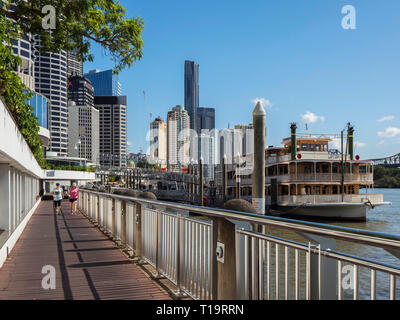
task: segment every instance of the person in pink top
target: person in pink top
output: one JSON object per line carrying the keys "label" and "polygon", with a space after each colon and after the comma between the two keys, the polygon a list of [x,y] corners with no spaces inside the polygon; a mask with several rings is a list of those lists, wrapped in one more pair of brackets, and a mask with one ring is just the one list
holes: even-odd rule
{"label": "person in pink top", "polygon": [[73,183],[69,191],[69,200],[71,204],[71,212],[72,214],[76,214],[77,213],[76,210],[78,195],[79,189],[76,184],[77,183]]}

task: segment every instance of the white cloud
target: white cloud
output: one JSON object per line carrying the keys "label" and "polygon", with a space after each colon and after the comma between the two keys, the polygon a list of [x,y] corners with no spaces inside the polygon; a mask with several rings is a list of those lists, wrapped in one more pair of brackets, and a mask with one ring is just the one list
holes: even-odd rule
{"label": "white cloud", "polygon": [[[340,150],[341,148],[341,139],[339,138],[335,138],[330,141],[329,144],[329,148],[336,149]],[[367,144],[363,142],[355,141],[354,143],[354,147],[357,148],[362,148],[367,146]],[[343,148],[346,148],[346,139],[344,139],[344,143]]]}
{"label": "white cloud", "polygon": [[313,113],[314,112],[307,111],[306,113],[302,115],[302,122],[307,123],[314,123],[318,121],[323,121],[326,119],[322,116],[319,116]]}
{"label": "white cloud", "polygon": [[391,138],[396,136],[400,134],[400,129],[395,127],[389,127],[384,130],[386,131],[380,131],[377,133],[379,137],[387,138]]}
{"label": "white cloud", "polygon": [[362,148],[367,146],[367,144],[362,142],[356,141],[355,140],[354,145],[356,148]]}
{"label": "white cloud", "polygon": [[341,139],[337,138],[333,139],[331,139],[333,140],[329,142],[329,148],[336,149],[341,149]]}
{"label": "white cloud", "polygon": [[381,122],[394,120],[396,118],[392,115],[388,116],[385,116],[377,120],[377,122]]}
{"label": "white cloud", "polygon": [[263,98],[256,98],[251,101],[251,102],[255,104],[258,102],[260,102],[261,103],[263,107],[265,107],[269,109],[271,109],[272,105],[272,104],[269,99]]}

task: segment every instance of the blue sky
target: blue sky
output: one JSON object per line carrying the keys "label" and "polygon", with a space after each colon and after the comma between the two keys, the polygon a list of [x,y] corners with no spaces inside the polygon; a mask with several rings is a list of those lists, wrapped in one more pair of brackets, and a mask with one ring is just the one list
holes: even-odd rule
{"label": "blue sky", "polygon": [[[297,121],[300,131],[304,131],[303,116],[307,114],[309,131],[317,133],[339,133],[349,120],[355,125],[356,153],[365,159],[386,156],[400,152],[400,18],[400,0],[364,0],[360,1],[318,0],[295,1],[291,0],[229,1],[224,0],[178,1],[124,1],[120,2],[125,6],[130,17],[137,15],[145,20],[144,41],[144,57],[133,68],[125,70],[119,75],[124,94],[128,96],[128,139],[131,144],[130,150],[136,152],[147,147],[146,136],[149,120],[149,112],[165,119],[168,111],[177,104],[184,104],[183,90],[184,60],[194,60],[200,64],[200,107],[216,107],[216,127],[220,129],[237,124],[252,123],[253,99],[262,98],[272,103],[267,110],[267,145],[278,145],[282,138],[289,135],[289,122]],[[85,72],[94,68],[106,70],[114,65],[98,46],[93,46],[95,61],[84,65]],[[344,5],[353,5],[356,10],[356,30],[343,30],[341,23],[343,16],[341,10]],[[142,90],[146,91],[146,105],[143,98]]]}

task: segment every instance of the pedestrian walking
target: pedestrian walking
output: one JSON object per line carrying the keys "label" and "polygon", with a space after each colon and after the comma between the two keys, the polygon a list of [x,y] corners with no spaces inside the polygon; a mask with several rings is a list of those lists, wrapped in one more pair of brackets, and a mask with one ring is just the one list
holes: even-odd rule
{"label": "pedestrian walking", "polygon": [[71,204],[71,214],[76,214],[77,212],[77,204],[79,188],[78,188],[76,183],[73,183],[69,191],[69,200]]}
{"label": "pedestrian walking", "polygon": [[61,214],[61,203],[63,196],[63,189],[61,188],[59,183],[56,183],[56,188],[54,188],[52,192],[53,198],[54,208],[55,206],[55,211],[57,215]]}

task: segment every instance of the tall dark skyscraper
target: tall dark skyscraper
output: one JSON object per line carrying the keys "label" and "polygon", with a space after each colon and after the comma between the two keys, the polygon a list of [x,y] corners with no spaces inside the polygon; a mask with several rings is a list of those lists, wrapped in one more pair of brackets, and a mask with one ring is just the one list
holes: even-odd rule
{"label": "tall dark skyscraper", "polygon": [[199,134],[200,131],[198,125],[197,114],[197,110],[199,106],[199,66],[196,62],[185,60],[184,87],[184,105],[190,117],[190,129],[196,130]]}
{"label": "tall dark skyscraper", "polygon": [[89,106],[94,107],[94,89],[89,80],[81,76],[71,76],[68,80],[68,100],[74,101],[78,106]]}
{"label": "tall dark skyscraper", "polygon": [[197,111],[197,125],[200,130],[199,131],[203,130],[201,129],[206,129],[210,130],[215,129],[215,109],[213,108],[198,108]]}

